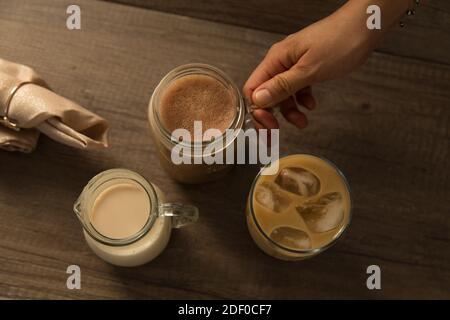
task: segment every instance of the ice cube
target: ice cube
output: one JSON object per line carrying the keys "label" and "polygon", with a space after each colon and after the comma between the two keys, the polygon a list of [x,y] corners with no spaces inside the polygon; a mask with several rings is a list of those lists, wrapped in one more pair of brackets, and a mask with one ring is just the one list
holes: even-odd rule
{"label": "ice cube", "polygon": [[304,169],[300,168],[295,168],[291,167],[282,169],[277,177],[275,182],[283,189],[292,193],[297,194],[303,196],[312,196],[318,193],[320,188],[320,182],[318,178],[312,173]]}
{"label": "ice cube", "polygon": [[283,227],[279,227],[273,230],[270,235],[270,238],[277,243],[283,246],[294,249],[307,249],[311,248],[311,241],[309,235],[305,232],[301,230],[290,227],[284,226]]}
{"label": "ice cube", "polygon": [[255,194],[256,196],[256,200],[263,206],[264,206],[270,210],[276,212],[280,212],[288,208],[289,204],[290,204],[290,200],[279,193],[276,189],[274,185],[266,184],[262,184],[256,188]]}
{"label": "ice cube", "polygon": [[344,207],[341,193],[336,192],[326,194],[315,201],[309,201],[296,208],[310,230],[319,233],[329,231],[339,226],[343,219],[344,215]]}

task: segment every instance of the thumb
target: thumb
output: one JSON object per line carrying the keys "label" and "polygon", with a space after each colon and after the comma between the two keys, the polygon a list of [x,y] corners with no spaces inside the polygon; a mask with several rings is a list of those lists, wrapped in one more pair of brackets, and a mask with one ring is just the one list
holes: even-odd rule
{"label": "thumb", "polygon": [[300,90],[312,84],[308,73],[302,68],[296,65],[295,64],[292,68],[284,72],[277,74],[273,77],[262,84],[253,92],[252,100],[255,105],[260,108],[270,108],[285,100]]}

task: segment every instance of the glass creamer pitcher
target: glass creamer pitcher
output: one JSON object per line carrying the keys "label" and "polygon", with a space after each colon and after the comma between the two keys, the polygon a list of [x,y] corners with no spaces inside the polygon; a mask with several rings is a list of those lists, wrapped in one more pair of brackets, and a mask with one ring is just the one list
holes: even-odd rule
{"label": "glass creamer pitcher", "polygon": [[141,265],[150,261],[159,255],[165,248],[170,238],[172,228],[178,228],[190,223],[197,221],[199,213],[197,208],[193,206],[166,202],[165,196],[159,188],[135,172],[124,169],[111,169],[97,175],[89,181],[74,205],[74,210],[83,228],[85,239],[92,250],[102,259],[112,264],[122,266],[134,266]]}

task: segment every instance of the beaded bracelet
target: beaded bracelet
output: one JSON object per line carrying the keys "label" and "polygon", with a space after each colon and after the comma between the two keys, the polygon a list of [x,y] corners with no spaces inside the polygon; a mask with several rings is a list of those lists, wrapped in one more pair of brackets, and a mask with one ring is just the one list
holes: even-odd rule
{"label": "beaded bracelet", "polygon": [[[412,8],[408,9],[406,12],[406,16],[414,16],[415,14],[416,9],[420,4],[420,0],[414,0],[414,4]],[[400,21],[400,27],[404,27],[405,25],[406,24],[402,21]]]}

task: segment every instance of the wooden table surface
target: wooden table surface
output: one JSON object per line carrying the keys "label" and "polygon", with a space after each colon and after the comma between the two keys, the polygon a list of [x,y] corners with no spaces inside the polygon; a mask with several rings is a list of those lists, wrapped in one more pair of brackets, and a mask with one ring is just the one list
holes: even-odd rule
{"label": "wooden table surface", "polygon": [[[428,33],[438,34],[432,47],[427,41],[423,46],[430,50],[414,50],[421,42],[412,44],[408,56],[403,48],[397,51],[392,41],[373,54],[364,66],[344,79],[324,83],[315,87],[320,106],[309,114],[310,126],[300,131],[282,121],[281,146],[283,154],[307,152],[321,155],[335,162],[348,177],[354,202],[353,221],[345,236],[330,250],[312,259],[300,262],[282,262],[267,256],[257,248],[247,232],[244,215],[245,198],[257,168],[249,166],[236,167],[224,180],[197,186],[180,185],[168,178],[157,161],[156,151],[149,134],[146,112],[148,101],[158,81],[173,67],[190,62],[208,63],[225,70],[240,87],[271,44],[285,36],[255,26],[256,16],[249,25],[236,25],[233,12],[227,12],[229,22],[219,14],[216,22],[179,15],[183,10],[166,9],[174,14],[150,10],[139,2],[142,8],[108,2],[80,0],[75,2],[82,7],[82,30],[70,31],[65,28],[67,1],[34,0],[30,1],[0,0],[0,57],[32,66],[60,94],[74,100],[109,120],[111,125],[110,149],[84,152],[61,145],[42,136],[37,150],[31,154],[0,152],[0,298],[273,298],[450,298],[450,153],[450,79],[448,23],[448,5],[441,1],[443,8],[424,8],[424,20],[420,20],[420,11],[410,25],[412,29],[420,30],[418,42]],[[164,190],[169,200],[195,204],[200,208],[201,218],[197,224],[175,231],[167,248],[160,257],[145,266],[128,269],[108,265],[91,253],[83,238],[81,227],[71,209],[80,191],[90,178],[104,169],[123,167],[139,172]],[[382,290],[368,290],[366,286],[366,268],[373,264],[381,266]],[[79,264],[82,274],[82,290],[68,290],[66,267]],[[427,28],[427,16],[434,9],[436,26]],[[320,13],[331,12],[333,0]],[[415,40],[408,28],[404,36]],[[290,32],[275,26],[271,31]],[[401,38],[401,31],[394,31],[394,37]],[[233,11],[232,1],[224,1]],[[311,10],[318,6],[304,5]],[[164,1],[153,1],[162,6]]]}

